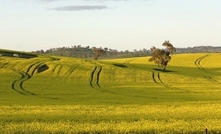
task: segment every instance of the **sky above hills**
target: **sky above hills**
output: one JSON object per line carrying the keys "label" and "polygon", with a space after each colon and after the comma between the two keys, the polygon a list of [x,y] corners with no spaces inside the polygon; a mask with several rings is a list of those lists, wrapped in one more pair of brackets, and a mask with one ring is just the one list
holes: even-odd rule
{"label": "sky above hills", "polygon": [[119,50],[149,49],[152,46],[162,48],[161,44],[166,40],[168,40],[176,47],[186,47],[206,45],[217,46],[221,46],[221,0],[0,0],[0,48],[25,51],[45,50],[50,48],[63,47],[63,46],[70,47],[76,45],[102,47],[106,47]]}

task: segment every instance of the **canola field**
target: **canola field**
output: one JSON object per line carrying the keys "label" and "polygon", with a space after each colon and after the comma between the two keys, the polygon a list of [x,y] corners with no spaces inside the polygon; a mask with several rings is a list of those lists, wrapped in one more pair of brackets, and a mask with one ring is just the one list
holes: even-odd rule
{"label": "canola field", "polygon": [[149,57],[100,60],[96,61],[89,59],[81,59],[40,55],[36,58],[28,59],[5,57],[0,57],[0,132],[3,133],[204,133],[207,128],[207,133],[221,133],[221,64],[219,60],[221,57],[221,53],[200,53],[198,54],[178,54],[172,55],[172,60],[170,61],[166,71],[164,72],[156,65],[148,61]]}

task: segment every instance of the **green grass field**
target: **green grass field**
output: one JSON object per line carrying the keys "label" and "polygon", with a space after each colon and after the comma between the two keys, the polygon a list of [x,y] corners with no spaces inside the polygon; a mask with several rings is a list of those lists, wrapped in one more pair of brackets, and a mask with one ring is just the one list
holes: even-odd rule
{"label": "green grass field", "polygon": [[4,57],[0,57],[0,132],[3,133],[204,133],[206,128],[211,133],[221,133],[221,64],[219,60],[221,57],[221,53],[202,53],[198,54],[178,54],[172,55],[172,59],[167,67],[167,71],[163,72],[158,66],[148,61],[149,57],[101,60],[96,61],[88,59],[83,59],[49,56],[39,56],[35,58],[27,59]]}

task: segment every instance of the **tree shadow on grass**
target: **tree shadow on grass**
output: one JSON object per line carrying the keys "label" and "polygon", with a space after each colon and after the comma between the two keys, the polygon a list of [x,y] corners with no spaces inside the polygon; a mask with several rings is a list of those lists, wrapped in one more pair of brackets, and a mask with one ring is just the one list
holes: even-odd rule
{"label": "tree shadow on grass", "polygon": [[122,68],[127,68],[127,66],[123,64],[120,64],[116,63],[112,65]]}
{"label": "tree shadow on grass", "polygon": [[169,70],[165,70],[157,68],[154,68],[152,69],[157,71],[164,72],[175,72],[177,71]]}
{"label": "tree shadow on grass", "polygon": [[49,67],[45,64],[41,65],[39,68],[38,66],[38,71],[37,69],[38,73],[40,73],[49,69]]}

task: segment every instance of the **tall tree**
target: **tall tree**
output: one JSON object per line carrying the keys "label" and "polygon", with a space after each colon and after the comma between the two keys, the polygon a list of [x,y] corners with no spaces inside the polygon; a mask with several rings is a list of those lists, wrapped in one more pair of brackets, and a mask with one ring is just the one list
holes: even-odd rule
{"label": "tall tree", "polygon": [[94,59],[97,60],[98,60],[98,56],[99,57],[105,53],[105,52],[102,48],[98,48],[94,47],[92,48],[94,55]]}
{"label": "tall tree", "polygon": [[161,66],[165,72],[168,63],[171,59],[171,58],[170,54],[174,52],[176,52],[176,48],[168,41],[166,41],[161,45],[166,47],[166,49],[160,49],[153,46],[153,47],[150,49],[152,53],[152,57],[148,60],[151,62],[155,62],[153,63],[158,64],[159,68]]}

